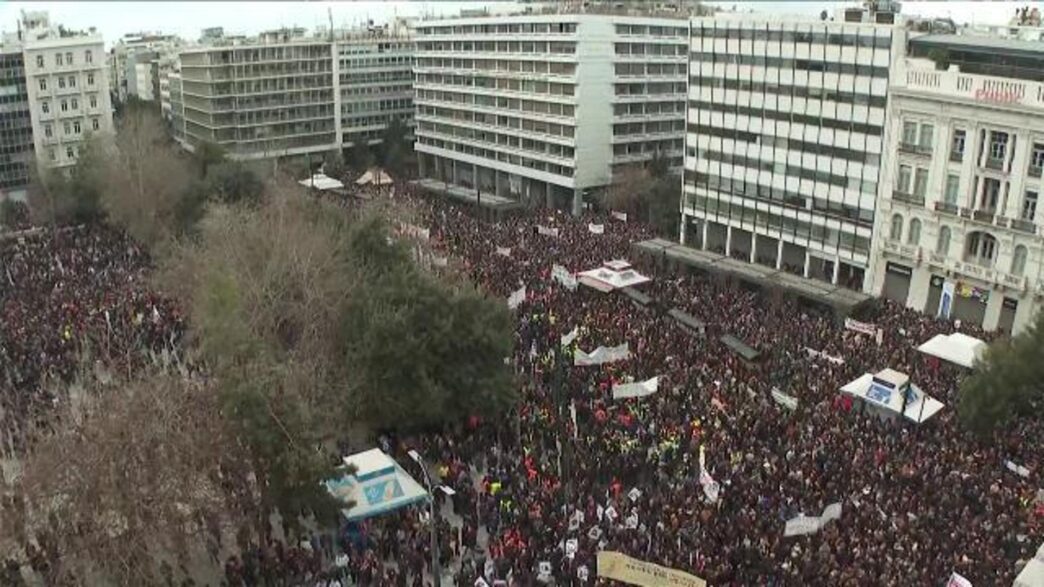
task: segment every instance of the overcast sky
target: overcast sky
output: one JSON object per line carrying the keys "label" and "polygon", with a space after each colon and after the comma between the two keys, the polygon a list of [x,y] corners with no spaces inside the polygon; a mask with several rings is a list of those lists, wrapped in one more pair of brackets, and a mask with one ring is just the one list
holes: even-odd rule
{"label": "overcast sky", "polygon": [[[85,29],[94,25],[103,35],[108,45],[127,33],[146,31],[174,33],[191,40],[197,39],[202,28],[221,25],[229,33],[251,34],[284,26],[303,26],[309,28],[327,24],[330,10],[335,26],[359,24],[371,19],[380,23],[397,16],[451,15],[463,8],[489,7],[497,11],[508,10],[515,6],[513,2],[395,1],[384,2],[358,1],[329,2],[325,1],[292,2],[276,1],[252,2],[25,2],[0,0],[0,30],[15,31],[20,10],[48,10],[52,21],[73,29]],[[959,23],[972,22],[1006,25],[1016,9],[1027,2],[990,2],[920,1],[902,3],[903,13],[930,16],[949,16]],[[789,13],[816,16],[824,9],[829,11],[853,2],[763,1],[759,2],[710,2],[726,9],[734,7],[743,11]]]}

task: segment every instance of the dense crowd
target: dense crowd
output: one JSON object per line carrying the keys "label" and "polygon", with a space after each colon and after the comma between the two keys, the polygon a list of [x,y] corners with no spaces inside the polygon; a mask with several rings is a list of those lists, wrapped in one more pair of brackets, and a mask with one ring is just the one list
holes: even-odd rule
{"label": "dense crowd", "polygon": [[[450,258],[491,295],[501,299],[525,285],[527,298],[518,308],[513,361],[522,402],[508,418],[488,418],[479,413],[442,434],[381,438],[382,445],[419,478],[405,451],[414,447],[429,459],[436,482],[456,491],[450,496],[441,493],[440,560],[459,585],[597,584],[596,552],[609,549],[695,574],[715,585],[933,585],[957,571],[977,585],[1010,585],[1018,559],[1027,558],[1041,541],[1041,421],[1020,420],[986,441],[976,441],[959,428],[955,416],[956,389],[964,372],[916,353],[916,344],[957,327],[884,302],[861,318],[883,331],[882,340],[843,328],[833,316],[783,295],[754,292],[730,280],[686,273],[657,259],[635,259],[630,244],[653,236],[645,226],[590,213],[576,219],[558,211],[523,211],[495,223],[399,184],[394,197],[414,203],[437,251]],[[55,401],[51,383],[68,383],[96,361],[114,373],[133,369],[149,356],[176,347],[184,328],[177,306],[148,289],[148,257],[121,233],[97,226],[0,240],[0,395],[6,443],[17,444],[17,426],[36,406]],[[254,585],[276,576],[301,584],[422,585],[430,572],[429,517],[423,509],[412,508],[290,546],[249,547],[225,563],[227,583]],[[915,383],[947,406],[925,424],[889,421],[862,412],[838,393],[845,382],[888,367],[907,373]],[[678,307],[707,325],[706,336],[694,336],[661,312],[642,307],[619,293],[603,294],[585,286],[572,291],[552,282],[552,264],[579,272],[619,258],[629,259],[654,280],[640,288],[664,307]],[[576,347],[586,350],[628,342],[631,358],[601,366],[575,367],[559,340],[576,326]],[[784,523],[800,513],[816,515],[831,503],[842,503],[842,516],[809,536],[783,537]],[[612,384],[660,376],[658,392],[642,399],[612,400]],[[744,362],[718,339],[731,333],[761,353],[756,362]],[[799,400],[792,411],[772,400],[773,387]],[[1005,468],[1005,460],[1028,468],[1026,478]],[[719,485],[715,500],[705,488],[708,474]],[[558,229],[558,237],[537,234],[537,224]],[[588,223],[605,224],[604,235],[590,232]],[[808,348],[840,360],[813,357]],[[987,336],[965,325],[961,332]]]}

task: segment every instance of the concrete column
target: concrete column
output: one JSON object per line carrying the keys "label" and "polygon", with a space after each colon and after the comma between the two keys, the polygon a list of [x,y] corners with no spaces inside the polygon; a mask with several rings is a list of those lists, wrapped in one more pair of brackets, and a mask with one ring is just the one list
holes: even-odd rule
{"label": "concrete column", "polygon": [[803,276],[808,279],[810,272],[811,255],[806,248],[805,257],[803,271]]}
{"label": "concrete column", "polygon": [[583,190],[580,188],[574,188],[573,198],[572,203],[572,215],[576,217],[581,216],[583,209]]}
{"label": "concrete column", "polygon": [[915,268],[912,270],[910,286],[906,306],[917,311],[925,311],[928,299],[930,289],[931,275],[930,271],[924,268]]}
{"label": "concrete column", "polygon": [[727,228],[725,248],[725,255],[728,257],[732,256],[731,255],[732,230],[733,230],[731,225],[727,225],[726,228]]}
{"label": "concrete column", "polygon": [[752,231],[751,234],[751,246],[749,256],[749,262],[752,264],[756,263],[757,259],[757,254],[756,256],[757,248],[757,243],[758,239],[756,233]]}
{"label": "concrete column", "polygon": [[682,212],[679,230],[679,242],[683,245],[685,245],[687,240],[687,221],[688,217]]}
{"label": "concrete column", "polygon": [[457,173],[457,164],[456,160],[451,160],[451,173],[450,175],[452,184],[459,184],[459,179]]}
{"label": "concrete column", "polygon": [[532,201],[531,182],[527,178],[523,177],[519,180],[522,182],[521,189],[523,191],[525,199],[527,205],[531,205]]}
{"label": "concrete column", "polygon": [[542,182],[544,190],[545,202],[545,207],[550,208],[555,208],[555,186],[552,184],[546,182]]}
{"label": "concrete column", "polygon": [[776,270],[782,270],[783,257],[784,247],[784,241],[781,239],[777,239],[777,249]]}
{"label": "concrete column", "polygon": [[700,250],[707,250],[707,244],[709,228],[709,222],[704,218],[701,222],[701,241]]}
{"label": "concrete column", "polygon": [[473,173],[473,185],[477,191],[481,189],[479,181],[479,165],[472,165]]}
{"label": "concrete column", "polygon": [[983,325],[984,330],[989,331],[995,330],[999,324],[1000,315],[1003,303],[1003,295],[996,290],[992,290],[988,301],[983,319]]}
{"label": "concrete column", "polygon": [[502,173],[498,170],[494,170],[494,188],[496,196],[503,196],[503,188]]}
{"label": "concrete column", "polygon": [[1019,299],[1014,318],[1012,332],[1013,336],[1018,334],[1032,324],[1036,313],[1041,310],[1033,295],[1030,295]]}
{"label": "concrete column", "polygon": [[840,258],[835,256],[834,262],[832,278],[831,283],[835,285],[838,285],[840,262]]}

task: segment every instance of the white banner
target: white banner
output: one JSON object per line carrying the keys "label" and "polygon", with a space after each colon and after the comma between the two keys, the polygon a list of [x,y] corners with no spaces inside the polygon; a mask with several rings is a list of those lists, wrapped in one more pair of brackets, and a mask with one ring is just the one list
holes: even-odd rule
{"label": "white banner", "polygon": [[771,392],[772,398],[780,405],[785,408],[792,411],[797,409],[798,405],[798,399],[783,392],[774,386]]}
{"label": "white banner", "polygon": [[833,363],[839,365],[845,364],[844,358],[832,356],[823,351],[819,351],[806,346],[805,349],[810,358],[819,358]]}
{"label": "white banner", "polygon": [[941,318],[946,320],[950,319],[955,296],[955,283],[951,281],[945,281],[942,288],[937,314],[937,318]]}
{"label": "white banner", "polygon": [[537,225],[538,234],[547,236],[558,237],[559,235],[559,228],[554,228],[546,227],[542,225]]}
{"label": "white banner", "polygon": [[1016,474],[1024,478],[1028,478],[1030,474],[1029,469],[1023,466],[1017,464],[1009,460],[1005,460],[1004,464],[1007,469]]}
{"label": "white banner", "polygon": [[645,381],[625,384],[614,384],[612,388],[613,395],[613,399],[621,399],[645,397],[654,393],[658,390],[659,376],[656,376]]}
{"label": "white banner", "polygon": [[591,353],[587,353],[577,348],[574,355],[574,366],[592,366],[624,360],[630,357],[629,347],[629,343],[624,343],[615,347],[608,347],[600,346]]}
{"label": "white banner", "polygon": [[589,232],[593,234],[604,234],[605,229],[604,224],[597,224],[589,223],[588,228]]}
{"label": "white banner", "polygon": [[611,211],[611,216],[616,219],[626,222],[628,218],[627,214],[623,212]]}
{"label": "white banner", "polygon": [[579,333],[578,327],[574,327],[568,334],[562,335],[561,340],[561,346],[566,347],[568,346],[578,337]]}
{"label": "white banner", "polygon": [[810,516],[800,515],[786,522],[784,532],[784,537],[794,536],[814,533],[819,531],[826,523],[840,518],[842,511],[842,505],[839,501],[825,507],[820,516]]}
{"label": "white banner", "polygon": [[507,257],[511,256],[512,249],[508,247],[502,247],[496,246],[496,253],[503,256]]}
{"label": "white banner", "polygon": [[578,282],[574,275],[572,274],[563,266],[555,264],[552,268],[552,279],[571,291],[575,291],[578,286]]}
{"label": "white banner", "polygon": [[707,500],[712,504],[717,502],[719,497],[720,489],[719,483],[714,480],[706,469],[701,467],[700,478],[700,482]]}
{"label": "white banner", "polygon": [[509,297],[507,302],[510,309],[516,309],[521,303],[525,301],[526,297],[526,287],[522,286],[520,289],[512,293]]}
{"label": "white banner", "polygon": [[857,321],[847,317],[844,324],[846,329],[852,330],[864,334],[875,337],[877,330],[873,324]]}
{"label": "white banner", "polygon": [[959,574],[955,572],[953,572],[947,582],[946,587],[973,587],[971,582],[966,578]]}

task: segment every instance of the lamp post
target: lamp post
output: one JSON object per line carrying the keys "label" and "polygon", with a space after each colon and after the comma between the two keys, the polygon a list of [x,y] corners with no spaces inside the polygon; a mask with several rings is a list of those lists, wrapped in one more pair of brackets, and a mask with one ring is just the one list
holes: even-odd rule
{"label": "lamp post", "polygon": [[433,575],[433,581],[434,587],[441,587],[441,570],[440,555],[438,543],[438,531],[437,527],[438,515],[435,500],[434,487],[432,484],[428,470],[420,454],[415,450],[410,449],[407,454],[420,466],[424,475],[424,480],[429,493],[431,517],[431,541],[432,559],[431,563]]}

